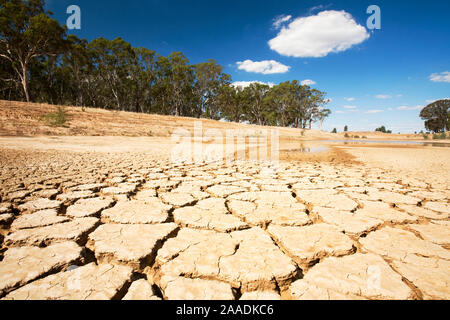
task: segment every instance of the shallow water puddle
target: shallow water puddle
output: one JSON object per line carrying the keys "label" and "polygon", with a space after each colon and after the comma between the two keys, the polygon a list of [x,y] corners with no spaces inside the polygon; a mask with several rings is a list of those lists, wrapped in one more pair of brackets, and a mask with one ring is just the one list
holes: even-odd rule
{"label": "shallow water puddle", "polygon": [[302,145],[302,147],[294,149],[290,149],[282,150],[284,152],[293,152],[308,153],[312,153],[328,151],[330,148],[325,146],[315,147],[303,147]]}
{"label": "shallow water puddle", "polygon": [[401,141],[379,140],[331,140],[327,142],[336,143],[343,143],[344,145],[355,144],[368,144],[372,143],[377,144],[382,144],[411,145],[425,146],[442,147],[450,147],[450,143],[438,142],[433,142],[411,141]]}

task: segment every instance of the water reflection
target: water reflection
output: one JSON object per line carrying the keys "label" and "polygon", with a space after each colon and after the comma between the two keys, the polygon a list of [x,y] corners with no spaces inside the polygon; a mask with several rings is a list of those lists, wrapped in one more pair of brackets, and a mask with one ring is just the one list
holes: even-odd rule
{"label": "water reflection", "polygon": [[409,145],[427,146],[440,147],[450,147],[450,143],[440,142],[435,142],[413,141],[402,141],[380,140],[331,140],[327,142],[336,143],[343,143],[344,145],[357,144],[366,144],[370,143],[381,144],[388,144]]}
{"label": "water reflection", "polygon": [[300,148],[291,149],[283,150],[285,152],[295,152],[306,153],[310,153],[321,152],[329,150],[329,148],[324,146],[319,147],[313,146],[315,147],[310,146],[306,146],[302,144],[301,143]]}
{"label": "water reflection", "polygon": [[330,150],[331,146],[336,144],[343,145],[373,144],[379,144],[412,145],[422,146],[439,147],[450,147],[450,143],[436,142],[415,141],[385,140],[326,140],[319,143],[315,142],[308,143],[292,144],[286,146],[280,151],[291,153],[313,153],[322,152]]}

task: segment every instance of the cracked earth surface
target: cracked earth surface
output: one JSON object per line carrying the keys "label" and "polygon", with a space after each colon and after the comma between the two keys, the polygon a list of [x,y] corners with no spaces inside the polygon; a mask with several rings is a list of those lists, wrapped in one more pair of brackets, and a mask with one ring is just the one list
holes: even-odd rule
{"label": "cracked earth surface", "polygon": [[1,155],[0,250],[0,298],[7,299],[246,299],[450,299],[450,191],[448,187],[361,164],[297,162],[263,163],[244,161],[227,164],[176,164],[147,153],[33,152],[7,150]]}

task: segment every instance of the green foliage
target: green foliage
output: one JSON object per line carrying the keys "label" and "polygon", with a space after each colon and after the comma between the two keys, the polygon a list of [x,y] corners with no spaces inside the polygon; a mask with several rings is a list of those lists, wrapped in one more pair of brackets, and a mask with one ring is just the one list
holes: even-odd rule
{"label": "green foliage", "polygon": [[67,111],[62,107],[58,107],[56,111],[48,113],[40,117],[40,120],[45,122],[47,125],[57,127],[63,126],[68,120],[68,118]]}
{"label": "green foliage", "polygon": [[345,133],[344,136],[345,138],[349,138],[350,137],[348,133]]}
{"label": "green foliage", "polygon": [[362,136],[362,139],[367,139],[367,136]]}
{"label": "green foliage", "polygon": [[392,130],[386,130],[385,126],[381,126],[381,127],[375,129],[376,132],[388,133],[391,134],[392,132]]}
{"label": "green foliage", "polygon": [[430,131],[437,133],[450,130],[450,99],[442,99],[434,102],[428,105],[423,109],[421,110],[420,115],[421,119],[425,121],[425,128]]}
{"label": "green foliage", "polygon": [[0,58],[3,63],[9,63],[13,72],[11,74],[11,80],[17,83],[17,87],[21,87],[23,95],[26,101],[30,101],[29,80],[30,66],[38,57],[54,55],[65,51],[67,47],[67,41],[64,39],[66,30],[55,20],[50,18],[49,13],[44,10],[44,0],[0,0]]}
{"label": "green foliage", "polygon": [[217,104],[223,118],[230,121],[239,122],[245,119],[245,115],[247,107],[247,92],[245,92],[240,88],[236,88],[232,86],[224,86],[219,89],[219,93],[217,99]]}
{"label": "green foliage", "polygon": [[348,132],[348,127],[349,126],[345,125],[344,130],[344,132]]}
{"label": "green foliage", "polygon": [[358,139],[361,137],[358,135],[354,135],[353,138]]}
{"label": "green foliage", "polygon": [[196,90],[200,103],[200,110],[205,117],[218,120],[220,119],[219,96],[221,92],[221,88],[229,84],[231,80],[231,76],[223,73],[223,67],[217,64],[216,60],[209,60],[206,62],[197,64],[194,67],[197,83]]}
{"label": "green foliage", "polygon": [[335,128],[334,128],[331,133],[337,133],[337,129]]}
{"label": "green foliage", "polygon": [[[44,0],[0,0],[0,87],[0,99],[23,100],[75,106],[102,108],[115,111],[124,111],[227,120],[254,124],[292,127],[310,129],[313,122],[319,122],[321,127],[324,120],[331,114],[331,110],[323,108],[328,102],[324,92],[302,85],[297,80],[284,82],[272,87],[257,83],[241,89],[231,84],[231,78],[214,59],[192,65],[182,52],[174,52],[166,57],[146,48],[136,48],[120,37],[110,40],[101,37],[90,41],[66,34],[66,30],[44,10]],[[64,118],[61,112],[58,116],[49,114],[46,118],[49,122],[60,124]]]}
{"label": "green foliage", "polygon": [[436,134],[436,133],[432,136],[434,140],[442,140],[447,139],[447,136],[445,132],[441,132],[443,133]]}
{"label": "green foliage", "polygon": [[379,132],[386,133],[386,129],[385,126],[381,126],[381,127],[375,129],[376,132]]}

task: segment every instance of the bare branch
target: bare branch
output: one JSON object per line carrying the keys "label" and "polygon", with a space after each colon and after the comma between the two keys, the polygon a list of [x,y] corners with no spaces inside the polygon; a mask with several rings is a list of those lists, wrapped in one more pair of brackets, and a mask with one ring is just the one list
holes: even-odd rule
{"label": "bare branch", "polygon": [[12,58],[4,54],[0,54],[0,58],[1,57],[5,58],[11,62],[13,62]]}

